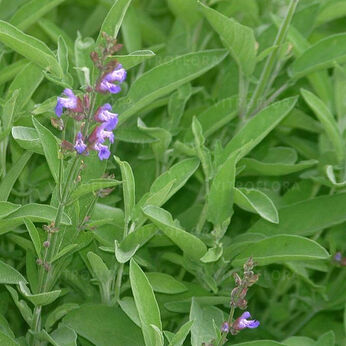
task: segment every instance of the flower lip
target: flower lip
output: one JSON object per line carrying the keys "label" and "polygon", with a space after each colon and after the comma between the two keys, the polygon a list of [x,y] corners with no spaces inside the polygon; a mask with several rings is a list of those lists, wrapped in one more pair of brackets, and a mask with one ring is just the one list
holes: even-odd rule
{"label": "flower lip", "polygon": [[63,92],[63,94],[68,97],[57,97],[57,103],[55,108],[55,112],[58,117],[61,117],[64,108],[69,109],[76,112],[82,112],[83,110],[82,103],[81,105],[81,100],[75,95],[71,89],[66,88]]}
{"label": "flower lip", "polygon": [[112,106],[108,103],[106,103],[106,104],[98,108],[98,109],[94,117],[94,119],[98,122],[106,122],[118,117],[118,114],[110,112],[112,110]]}
{"label": "flower lip", "polygon": [[247,311],[246,310],[233,324],[233,326],[232,326],[234,330],[241,330],[245,328],[249,328],[252,329],[257,328],[260,324],[261,323],[257,320],[248,320],[248,318],[251,318],[251,314]]}
{"label": "flower lip", "polygon": [[98,151],[98,156],[100,160],[108,159],[109,158],[111,153],[110,152],[109,148],[107,146],[100,143],[96,143],[94,146],[94,149]]}
{"label": "flower lip", "polygon": [[87,145],[84,143],[82,133],[80,132],[78,132],[75,143],[74,148],[79,154],[81,154],[86,151]]}
{"label": "flower lip", "polygon": [[[120,93],[121,89],[119,85],[121,83],[126,79],[127,73],[125,69],[123,68],[121,64],[118,64],[116,68],[102,77],[97,87],[97,90],[102,93],[109,92],[113,94]],[[114,82],[120,83],[118,84],[114,84]]]}

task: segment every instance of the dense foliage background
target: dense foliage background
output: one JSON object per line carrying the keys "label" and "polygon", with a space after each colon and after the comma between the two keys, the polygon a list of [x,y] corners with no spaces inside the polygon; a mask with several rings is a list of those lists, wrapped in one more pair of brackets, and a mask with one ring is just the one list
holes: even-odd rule
{"label": "dense foliage background", "polygon": [[[0,0],[0,345],[81,345],[88,346],[221,345],[228,338],[227,344],[305,346],[345,345],[346,259],[343,255],[346,249],[346,165],[345,148],[346,108],[346,2],[342,0],[208,0],[200,2],[189,0]],[[101,161],[93,150],[88,156],[80,156],[63,141],[73,142],[81,122],[66,114],[59,120],[53,111],[64,88],[70,88],[80,97],[87,92],[95,97],[90,114],[107,101],[119,116],[111,158]],[[120,94],[95,94],[92,88],[98,80],[97,69],[90,58],[91,51],[100,52],[108,39],[117,38],[124,47],[112,57],[107,56],[105,63],[116,60],[128,71]],[[232,316],[230,303],[240,297],[234,287],[243,285],[243,265],[251,256],[255,262],[254,273],[245,272],[248,287]],[[256,329],[239,329],[233,320],[243,313],[239,306],[261,322]],[[230,318],[230,327],[234,335],[222,324]]]}

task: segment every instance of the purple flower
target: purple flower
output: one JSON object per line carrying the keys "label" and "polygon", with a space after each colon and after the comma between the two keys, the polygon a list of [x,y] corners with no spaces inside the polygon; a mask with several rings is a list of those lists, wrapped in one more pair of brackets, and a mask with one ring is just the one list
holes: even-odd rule
{"label": "purple flower", "polygon": [[105,75],[101,80],[99,84],[97,89],[102,92],[109,92],[115,94],[120,92],[121,90],[119,84],[114,84],[114,82],[122,83],[126,78],[127,73],[125,69],[123,68],[121,64],[117,64],[119,65],[111,72]]}
{"label": "purple flower", "polygon": [[260,324],[260,322],[256,320],[249,320],[247,319],[252,317],[251,316],[249,312],[244,312],[233,324],[233,326],[232,326],[234,330],[241,330],[245,328],[249,328],[252,329],[257,328]]}
{"label": "purple flower", "polygon": [[63,108],[68,108],[66,109],[74,110],[78,112],[81,111],[78,98],[76,97],[71,89],[65,89],[63,93],[66,97],[58,97],[57,99],[57,103],[55,108],[55,112],[58,117],[62,117],[61,116],[63,112]]}
{"label": "purple flower", "polygon": [[342,260],[342,256],[341,252],[337,252],[334,256],[334,260],[338,262],[340,262]]}
{"label": "purple flower", "polygon": [[108,131],[113,131],[116,127],[118,122],[118,118],[116,117],[113,118],[102,124],[104,125],[104,129]]}
{"label": "purple flower", "polygon": [[224,322],[221,327],[221,332],[228,333],[229,331],[229,324],[228,322]]}
{"label": "purple flower", "polygon": [[76,151],[80,154],[81,154],[86,150],[87,146],[84,142],[83,139],[82,133],[80,132],[78,132],[75,143],[74,147]]}
{"label": "purple flower", "polygon": [[105,145],[100,144],[102,143],[96,143],[94,146],[95,150],[99,151],[98,152],[98,156],[100,159],[101,160],[108,159],[110,155],[111,154],[109,148]]}
{"label": "purple flower", "polygon": [[121,64],[118,64],[116,68],[111,72],[106,75],[104,79],[110,82],[112,82],[116,81],[121,83],[126,79],[126,75],[127,75],[126,71],[122,66]]}
{"label": "purple flower", "polygon": [[108,103],[106,103],[106,104],[100,107],[99,108],[96,113],[94,117],[96,121],[101,122],[107,122],[118,118],[118,114],[110,112],[112,110],[112,106]]}

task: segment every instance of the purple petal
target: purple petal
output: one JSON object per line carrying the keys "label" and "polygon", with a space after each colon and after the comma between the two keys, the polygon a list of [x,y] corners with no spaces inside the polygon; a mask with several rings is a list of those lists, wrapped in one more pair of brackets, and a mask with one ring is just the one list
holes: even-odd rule
{"label": "purple petal", "polygon": [[104,129],[108,131],[112,131],[116,128],[118,121],[118,117],[115,117],[109,120],[105,123],[104,124]]}
{"label": "purple petal", "polygon": [[67,96],[72,98],[76,97],[75,96],[72,90],[67,88],[65,88],[63,93]]}
{"label": "purple petal", "polygon": [[60,101],[60,100],[59,96],[57,99],[57,103],[55,109],[55,114],[60,118],[63,112],[63,107]]}
{"label": "purple petal", "polygon": [[95,145],[95,148],[98,152],[98,156],[100,160],[108,159],[111,153],[108,147],[99,143]]}
{"label": "purple petal", "polygon": [[251,320],[253,321],[248,321],[249,323],[247,324],[247,328],[253,329],[258,327],[260,324],[260,322],[256,320]]}
{"label": "purple petal", "polygon": [[247,311],[243,313],[240,317],[240,319],[246,319],[251,318],[251,314]]}
{"label": "purple petal", "polygon": [[112,106],[108,103],[105,104],[101,107],[103,111],[104,110],[111,111],[112,110]]}

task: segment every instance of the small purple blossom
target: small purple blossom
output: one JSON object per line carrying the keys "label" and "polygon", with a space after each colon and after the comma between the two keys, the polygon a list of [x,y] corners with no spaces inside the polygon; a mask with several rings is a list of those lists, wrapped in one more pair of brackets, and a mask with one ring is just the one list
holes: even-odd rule
{"label": "small purple blossom", "polygon": [[83,139],[82,133],[80,132],[78,132],[75,143],[74,148],[79,154],[81,154],[86,150],[87,146],[84,142]]}
{"label": "small purple blossom", "polygon": [[334,260],[337,262],[340,262],[342,260],[342,256],[341,252],[337,252],[334,256]]}
{"label": "small purple blossom", "polygon": [[66,108],[72,110],[77,110],[78,106],[78,98],[76,97],[71,89],[65,89],[63,93],[66,97],[58,97],[57,99],[57,103],[55,108],[55,112],[58,117],[62,117],[61,116],[63,112],[63,108]]}
{"label": "small purple blossom", "polygon": [[101,122],[108,122],[108,121],[116,119],[117,122],[118,114],[110,112],[112,110],[112,106],[108,103],[106,103],[106,104],[100,107],[99,108],[96,113],[94,117],[96,121]]}
{"label": "small purple blossom", "polygon": [[112,131],[110,131],[106,130],[107,126],[107,123],[102,123],[96,130],[97,143],[104,143],[107,137],[112,144],[114,141],[114,135]]}
{"label": "small purple blossom", "polygon": [[100,160],[108,159],[110,155],[111,154],[109,148],[105,145],[100,144],[102,143],[97,143],[94,145],[94,149],[98,151],[98,156]]}
{"label": "small purple blossom", "polygon": [[221,327],[221,332],[228,333],[229,331],[229,324],[228,322],[224,322]]}
{"label": "small purple blossom", "polygon": [[233,327],[234,330],[241,330],[245,328],[249,328],[252,329],[257,328],[260,324],[260,322],[256,320],[248,320],[248,318],[251,318],[251,314],[250,313],[246,311],[234,322],[232,327]]}
{"label": "small purple blossom", "polygon": [[108,131],[113,131],[116,127],[118,122],[118,118],[116,117],[113,118],[102,124],[104,125],[104,129]]}
{"label": "small purple blossom", "polygon": [[127,73],[125,69],[123,68],[121,64],[117,64],[119,65],[111,72],[105,75],[101,80],[98,87],[98,90],[102,92],[109,92],[115,94],[120,92],[121,90],[119,84],[114,84],[114,82],[122,83],[126,78]]}

